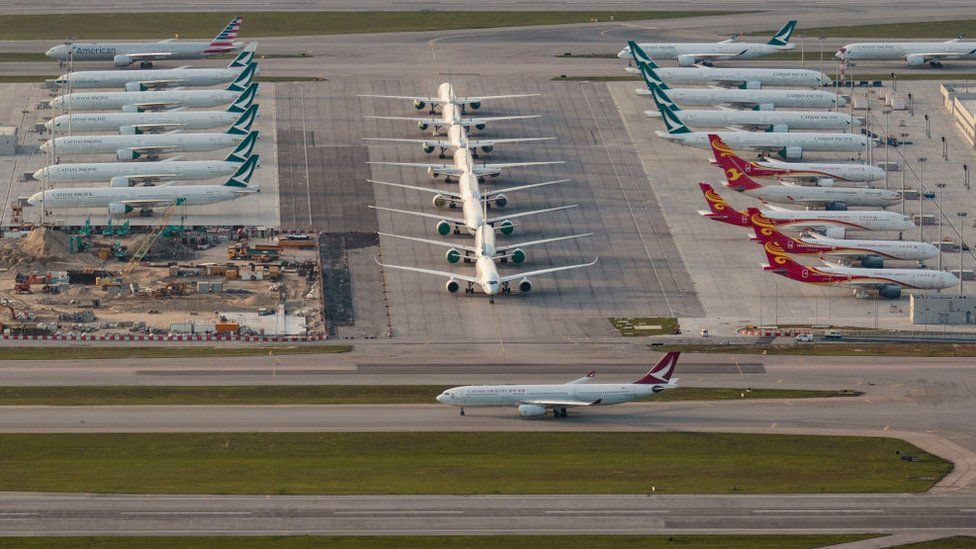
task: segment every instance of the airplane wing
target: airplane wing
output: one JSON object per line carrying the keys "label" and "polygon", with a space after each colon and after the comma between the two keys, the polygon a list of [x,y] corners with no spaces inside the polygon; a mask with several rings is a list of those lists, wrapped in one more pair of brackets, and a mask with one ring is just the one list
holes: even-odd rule
{"label": "airplane wing", "polygon": [[491,224],[500,221],[514,219],[532,215],[534,215],[551,212],[565,210],[578,207],[578,204],[563,206],[539,210],[527,211],[503,216],[499,216],[486,219],[486,223]]}
{"label": "airplane wing", "polygon": [[165,59],[170,57],[174,54],[171,52],[149,52],[145,53],[128,53],[123,55],[129,58],[136,61],[146,60]]}
{"label": "airplane wing", "polygon": [[495,195],[508,192],[519,191],[527,189],[562,183],[564,183],[572,180],[570,179],[563,179],[559,180],[556,180],[538,183],[530,184],[498,189],[494,189],[486,193],[489,195]]}
{"label": "airplane wing", "polygon": [[377,264],[383,267],[427,274],[444,277],[452,279],[457,279],[476,284],[478,283],[477,278],[465,275],[456,274],[451,272],[420,268],[416,267],[385,264],[379,261],[379,259],[375,259]]}
{"label": "airplane wing", "polygon": [[127,126],[145,132],[156,130],[160,130],[178,128],[182,128],[184,124],[174,123],[141,123],[137,124],[132,124]]}
{"label": "airplane wing", "polygon": [[542,162],[525,162],[503,163],[487,163],[473,166],[476,172],[478,170],[484,171],[497,170],[516,167],[522,167],[557,164],[564,164],[564,161],[546,161]]}
{"label": "airplane wing", "polygon": [[449,196],[456,198],[461,198],[461,194],[455,192],[442,190],[426,187],[415,186],[369,179],[367,181],[372,183],[420,191]]}
{"label": "airplane wing", "polygon": [[406,100],[429,103],[440,103],[440,98],[435,97],[413,96],[384,95],[366,94],[361,94],[357,97],[383,98],[386,99],[397,99]]}
{"label": "airplane wing", "polygon": [[170,146],[141,146],[139,147],[127,147],[126,149],[134,152],[141,153],[154,153],[164,152],[170,150],[174,150],[174,147]]}
{"label": "airplane wing", "polygon": [[391,120],[399,120],[417,122],[435,126],[440,125],[448,125],[451,123],[440,118],[424,117],[413,117],[391,116],[378,116],[370,115],[363,117],[368,119]]}
{"label": "airplane wing", "polygon": [[931,60],[942,60],[961,59],[972,55],[976,52],[972,51],[968,52],[943,52],[923,53],[919,53],[908,55],[907,58],[914,59],[922,58],[923,62],[927,62]]}
{"label": "airplane wing", "polygon": [[588,372],[584,377],[582,377],[566,383],[569,384],[582,384],[587,383],[592,380],[592,379],[596,374],[596,370]]}
{"label": "airplane wing", "polygon": [[720,53],[716,52],[706,53],[702,53],[684,54],[679,57],[683,58],[693,58],[696,60],[702,59],[707,60],[717,60],[737,58],[748,51],[746,48],[741,51],[736,53]]}
{"label": "airplane wing", "polygon": [[595,233],[592,232],[580,234],[530,241],[512,244],[507,244],[503,246],[499,246],[495,249],[502,251],[509,249],[523,247],[527,247],[560,241],[581,238],[591,236]]}
{"label": "airplane wing", "polygon": [[436,126],[456,125],[469,126],[482,125],[495,122],[539,118],[543,115],[522,115],[487,117],[465,118],[455,121],[449,121],[441,118],[423,117],[376,116],[370,115],[363,118],[386,120],[399,120],[416,122]]}
{"label": "airplane wing", "polygon": [[142,109],[159,109],[169,107],[178,104],[177,102],[169,101],[156,101],[152,102],[132,103],[127,106],[133,106]]}
{"label": "airplane wing", "polygon": [[396,238],[445,247],[452,248],[458,248],[473,253],[477,253],[477,248],[470,246],[457,244],[453,242],[420,238],[402,235],[381,232],[377,232],[378,235]]}
{"label": "airplane wing", "polygon": [[417,163],[397,162],[371,161],[367,164],[381,165],[398,166],[425,168],[430,168],[440,173],[451,174],[460,174],[464,171],[450,164]]}
{"label": "airplane wing", "polygon": [[455,102],[459,104],[462,103],[466,104],[482,102],[488,100],[492,100],[529,97],[540,96],[543,94],[534,93],[536,94],[498,95],[492,96],[462,97],[455,98]]}
{"label": "airplane wing", "polygon": [[121,176],[130,181],[137,182],[148,182],[159,181],[168,179],[177,178],[179,174],[158,173],[160,174],[144,174],[128,176]]}
{"label": "airplane wing", "polygon": [[185,79],[159,79],[157,80],[141,80],[136,82],[142,86],[149,87],[159,87],[181,85],[185,84]]}
{"label": "airplane wing", "polygon": [[421,212],[382,207],[371,205],[367,206],[372,209],[392,212],[423,217],[440,221],[446,221],[458,225],[464,225],[465,223],[463,219],[454,218]]}
{"label": "airplane wing", "polygon": [[562,271],[591,266],[597,263],[598,259],[597,257],[593,262],[543,269],[521,273],[504,276],[499,279],[501,283],[509,282],[525,278]]}
{"label": "airplane wing", "polygon": [[427,144],[445,148],[451,147],[451,142],[446,139],[440,139],[436,138],[430,139],[419,139],[397,138],[368,138],[362,138],[367,141],[389,142],[406,143]]}
{"label": "airplane wing", "polygon": [[528,400],[520,401],[520,404],[525,404],[549,407],[565,407],[588,406],[597,405],[601,403],[603,399],[598,399],[594,401],[582,401],[560,400]]}
{"label": "airplane wing", "polygon": [[157,207],[165,205],[169,205],[173,203],[173,200],[165,201],[157,200],[145,200],[133,199],[131,200],[125,200],[121,201],[122,204],[134,207],[135,208],[142,208]]}
{"label": "airplane wing", "polygon": [[516,143],[546,141],[555,140],[555,137],[538,137],[536,138],[512,138],[490,139],[468,139],[467,144],[468,148],[471,148],[498,145],[496,144]]}

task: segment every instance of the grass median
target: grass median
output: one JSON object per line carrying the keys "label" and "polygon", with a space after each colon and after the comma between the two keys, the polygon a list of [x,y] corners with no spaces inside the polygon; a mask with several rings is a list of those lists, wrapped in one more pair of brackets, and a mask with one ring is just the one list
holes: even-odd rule
{"label": "grass median", "polygon": [[976,344],[930,343],[825,343],[819,342],[815,344],[779,345],[745,344],[713,345],[706,344],[698,345],[652,345],[653,351],[681,351],[691,353],[753,354],[801,356],[871,356],[894,357],[943,358],[962,357],[976,357]]}
{"label": "grass median", "polygon": [[[803,28],[802,33],[806,39],[808,58],[811,50],[816,50],[819,56],[818,36],[852,38],[876,38],[889,41],[893,38],[908,40],[913,39],[932,38],[941,41],[949,40],[961,34],[969,36],[976,35],[976,19],[958,19],[946,21],[921,21],[881,24]],[[751,32],[746,36],[768,36],[777,30],[772,30]],[[793,38],[793,43],[799,43],[798,35]],[[829,56],[833,58],[834,51],[830,51]]]}
{"label": "grass median", "polygon": [[[951,470],[952,465],[901,440],[869,437],[659,432],[504,432],[354,433],[162,433],[140,434],[0,434],[0,490],[33,492],[275,494],[392,494],[645,493],[653,484],[659,493],[900,493],[926,490]],[[918,457],[913,463],[899,459],[896,450]]]}
{"label": "grass median", "polygon": [[123,346],[113,347],[94,346],[6,346],[0,356],[1,360],[64,360],[158,358],[193,358],[273,355],[319,354],[347,353],[353,349],[351,345],[256,346],[226,347],[190,346],[127,347]]}
{"label": "grass median", "polygon": [[110,537],[37,537],[3,538],[0,545],[22,548],[68,549],[89,548],[105,549],[138,547],[144,549],[179,547],[183,549],[260,549],[268,547],[283,549],[309,549],[313,548],[348,549],[368,548],[387,549],[427,549],[433,547],[465,547],[477,549],[534,549],[541,547],[556,549],[649,549],[681,547],[687,549],[780,549],[786,547],[794,549],[811,549],[877,537],[877,534],[818,534],[814,535],[619,535],[601,535],[447,536],[220,536],[190,537],[185,536],[149,537],[114,536]]}
{"label": "grass median", "polygon": [[235,15],[243,16],[240,41],[263,37],[450,30],[588,23],[592,20],[607,21],[612,17],[617,21],[647,20],[717,15],[742,12],[718,11],[599,11],[383,11],[369,12],[315,11],[301,12],[185,13],[41,14],[0,16],[0,36],[7,40],[45,39],[62,41],[67,36],[78,39],[151,39],[158,38],[211,39]]}
{"label": "grass median", "polygon": [[[0,386],[0,406],[23,405],[72,406],[125,405],[285,405],[408,404],[434,404],[434,397],[450,386],[432,385],[259,385],[251,386]],[[652,398],[655,402],[706,400],[776,399],[819,398],[841,396],[857,396],[854,392],[777,389],[697,388],[689,387],[666,391]]]}

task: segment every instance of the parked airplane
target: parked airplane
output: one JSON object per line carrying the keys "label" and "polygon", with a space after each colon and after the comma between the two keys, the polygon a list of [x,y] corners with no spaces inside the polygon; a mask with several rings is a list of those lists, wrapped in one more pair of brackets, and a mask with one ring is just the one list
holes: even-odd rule
{"label": "parked airplane", "polygon": [[435,398],[439,403],[460,407],[460,415],[465,415],[465,407],[516,407],[521,417],[544,416],[551,409],[554,418],[567,417],[567,408],[580,406],[609,405],[630,402],[654,396],[666,390],[676,388],[678,379],[672,378],[680,353],[669,352],[643,376],[632,383],[612,384],[592,384],[588,382],[596,375],[594,370],[583,377],[560,385],[500,385],[455,387],[445,391]]}
{"label": "parked airplane", "polygon": [[437,233],[443,235],[453,234],[460,235],[463,228],[473,235],[485,223],[507,236],[513,233],[517,224],[514,220],[524,217],[576,208],[577,204],[491,217],[486,218],[481,207],[477,204],[473,204],[469,201],[464,201],[463,218],[446,217],[435,214],[376,206],[368,206],[372,209],[386,211],[431,219],[436,221],[434,228]]}
{"label": "parked airplane", "polygon": [[457,105],[463,113],[468,106],[473,110],[480,109],[484,101],[492,101],[502,99],[519,98],[540,96],[543,94],[528,94],[458,97],[451,83],[443,83],[438,86],[436,96],[403,96],[362,94],[358,97],[365,97],[410,100],[417,110],[422,110],[429,104],[431,114],[436,113],[436,106]]}
{"label": "parked airplane", "polygon": [[802,255],[835,256],[858,261],[863,268],[883,268],[885,259],[896,260],[911,260],[921,262],[938,256],[938,250],[933,244],[900,240],[865,240],[828,238],[816,233],[806,233],[798,239],[784,234],[756,208],[747,208],[748,219],[753,223],[754,239],[761,243],[772,242],[789,254]]}
{"label": "parked airplane", "polygon": [[[786,228],[822,230],[829,238],[844,238],[846,231],[903,231],[916,227],[909,217],[895,212],[854,210],[846,211],[800,211],[781,208],[771,206],[760,213],[777,227]],[[733,225],[751,228],[755,223],[747,212],[735,210],[707,183],[698,183],[709,207],[709,211],[698,211],[702,216]]]}
{"label": "parked airplane", "polygon": [[187,90],[177,89],[154,91],[96,92],[83,92],[60,95],[50,102],[51,109],[63,109],[68,111],[116,110],[120,109],[124,112],[140,112],[150,110],[161,110],[182,107],[207,108],[239,102],[249,100],[248,95],[256,94],[258,83],[250,83],[254,72],[254,63],[239,75],[237,79],[223,90],[215,89]]}
{"label": "parked airplane", "polygon": [[698,131],[692,132],[685,124],[679,114],[665,105],[657,103],[667,131],[655,131],[658,136],[674,141],[682,145],[703,148],[711,148],[710,135],[716,136],[729,145],[739,148],[749,148],[769,153],[775,153],[785,158],[800,159],[805,151],[846,152],[861,152],[867,147],[867,136],[847,133],[795,132],[758,132],[728,131],[715,133]]}
{"label": "parked airplane", "polygon": [[427,118],[392,116],[364,116],[369,119],[392,120],[399,120],[416,122],[420,130],[425,130],[433,125],[435,133],[442,127],[464,126],[468,127],[472,126],[480,130],[485,128],[487,124],[496,122],[540,118],[542,115],[523,115],[511,116],[477,117],[465,118],[458,106],[449,103],[443,106],[440,118]]}
{"label": "parked airplane", "polygon": [[488,176],[497,177],[502,170],[517,167],[525,167],[556,164],[563,164],[563,161],[526,162],[488,163],[476,164],[471,151],[465,148],[455,150],[453,157],[453,164],[411,163],[401,162],[371,161],[367,164],[425,168],[430,178],[436,178],[443,175],[448,183],[455,176],[459,177],[467,171],[471,171],[480,178]]}
{"label": "parked airplane", "polygon": [[[835,181],[865,183],[882,179],[885,173],[882,168],[861,163],[803,163],[783,162],[772,159],[768,159],[758,162],[747,161],[738,156],[734,151],[719,139],[710,141],[715,155],[720,154],[729,162],[729,166],[722,166],[730,180],[736,176],[730,170],[734,169],[751,177],[773,177],[798,181],[809,181],[825,187],[833,186]],[[718,164],[715,159],[712,164]]]}
{"label": "parked airplane", "polygon": [[934,67],[941,67],[944,60],[976,59],[976,42],[970,41],[963,41],[961,36],[954,39],[942,42],[877,42],[855,43],[845,45],[835,54],[837,58],[846,61],[869,60],[891,60],[904,59],[909,67],[921,66],[927,63]]}
{"label": "parked airplane", "polygon": [[845,210],[850,206],[883,207],[889,206],[899,201],[901,197],[899,192],[889,190],[869,188],[805,186],[787,185],[761,185],[752,179],[727,157],[725,151],[731,151],[717,135],[709,135],[716,163],[725,170],[726,186],[764,202],[798,205],[808,207],[822,207],[828,210]]}
{"label": "parked airplane", "polygon": [[122,88],[126,91],[143,91],[180,86],[209,86],[228,83],[237,79],[241,72],[253,62],[255,43],[251,43],[225,68],[195,68],[181,67],[172,69],[122,70],[87,71],[76,71],[63,74],[53,81],[54,85],[76,89],[101,88]]}
{"label": "parked airplane", "polygon": [[[746,108],[758,110],[771,110],[782,107],[793,108],[817,108],[832,109],[846,104],[846,98],[835,93],[820,90],[760,89],[696,88],[673,89],[656,74],[655,70],[644,64],[638,65],[646,85],[654,82],[661,89],[666,91],[671,99],[684,105],[726,105],[739,108]],[[653,95],[649,88],[637,88],[636,93],[640,95]]]}
{"label": "parked airplane", "polygon": [[161,134],[127,135],[94,135],[57,137],[42,144],[39,149],[48,154],[53,146],[56,156],[114,153],[119,161],[126,161],[138,158],[155,158],[164,153],[209,151],[237,146],[245,138],[257,138],[258,132],[249,130],[253,118],[245,124],[236,124],[223,133],[181,133],[177,130],[173,132]]}
{"label": "parked airplane", "polygon": [[[795,44],[788,44],[798,21],[790,20],[765,44],[740,42],[737,35],[723,41],[712,43],[642,43],[638,45],[653,58],[662,59],[676,59],[679,65],[683,67],[689,67],[698,63],[735,59],[753,59],[776,54],[785,51],[795,49]],[[618,58],[627,58],[632,56],[629,45],[618,53]]]}
{"label": "parked airplane", "polygon": [[474,152],[479,149],[486,153],[492,152],[497,144],[512,144],[553,140],[556,137],[518,138],[500,138],[492,139],[472,138],[468,136],[464,126],[460,125],[453,125],[448,128],[447,139],[433,138],[429,139],[379,138],[364,138],[364,140],[382,142],[420,144],[422,151],[428,154],[432,153],[436,148],[440,148],[439,158],[445,158],[447,149],[455,150],[465,148]]}
{"label": "parked airplane", "polygon": [[256,137],[243,140],[223,161],[182,161],[175,157],[165,159],[158,162],[143,162],[74,163],[49,165],[33,173],[34,180],[52,183],[66,183],[110,181],[111,185],[121,187],[143,184],[154,184],[161,181],[182,180],[201,180],[229,176],[236,172],[241,164],[249,159],[256,143]]}
{"label": "parked airplane", "polygon": [[434,206],[440,209],[447,208],[456,208],[463,205],[465,201],[485,202],[491,207],[505,208],[509,203],[508,193],[567,182],[571,179],[563,179],[491,190],[482,192],[477,176],[472,172],[468,171],[460,175],[458,183],[458,191],[451,191],[427,187],[415,186],[375,180],[366,180],[371,183],[413,190],[433,194],[432,202]]}
{"label": "parked airplane", "polygon": [[[648,81],[648,86],[656,105],[667,105],[673,112],[679,113],[682,121],[689,125],[715,128],[734,127],[771,132],[785,132],[795,130],[848,130],[852,127],[860,126],[862,122],[846,113],[829,111],[740,110],[719,109],[707,110],[683,110],[671,99],[667,92],[661,89],[656,82]],[[660,117],[660,110],[647,110],[645,116]]]}
{"label": "parked airplane", "polygon": [[714,84],[749,89],[759,89],[765,86],[798,86],[819,87],[832,84],[831,79],[821,72],[803,69],[757,68],[719,68],[702,66],[690,67],[660,67],[634,41],[629,41],[628,46],[635,62],[635,67],[626,67],[627,72],[640,73],[640,64],[646,64],[656,72],[658,76],[670,84],[690,84],[699,85]]}
{"label": "parked airplane", "polygon": [[[231,107],[223,111],[187,111],[182,108],[160,112],[94,112],[60,115],[46,122],[45,127],[50,131],[72,134],[78,133],[112,131],[125,135],[135,135],[176,130],[196,130],[230,126],[240,119],[257,115],[258,105],[249,105],[242,111],[237,108],[241,103],[234,103]],[[248,104],[253,103],[253,95],[249,95],[245,100]]]}
{"label": "parked airplane", "polygon": [[56,46],[51,48],[46,52],[46,56],[63,61],[87,61],[112,60],[116,66],[127,66],[133,63],[140,63],[143,68],[151,67],[153,61],[159,60],[198,59],[231,53],[241,48],[242,44],[235,41],[243,18],[238,16],[233,18],[227,26],[210,42],[177,41],[170,39],[154,42],[75,43]]}
{"label": "parked airplane", "polygon": [[866,298],[868,290],[876,290],[881,298],[890,299],[899,299],[903,288],[937,290],[948,288],[958,284],[958,278],[948,272],[924,269],[881,269],[848,267],[839,265],[829,265],[821,267],[806,266],[798,263],[776,243],[768,241],[763,246],[768,262],[762,266],[764,270],[771,271],[796,281],[822,285],[841,285],[855,288],[855,295]]}
{"label": "parked airplane", "polygon": [[143,215],[151,213],[152,208],[166,206],[176,203],[190,206],[211,204],[235,199],[259,192],[260,188],[256,186],[250,186],[249,182],[257,163],[256,157],[252,157],[249,161],[242,165],[236,174],[229,179],[222,185],[171,185],[128,187],[111,187],[69,188],[50,189],[36,193],[27,200],[28,204],[45,208],[80,208],[107,207],[110,216],[122,216],[137,210]]}

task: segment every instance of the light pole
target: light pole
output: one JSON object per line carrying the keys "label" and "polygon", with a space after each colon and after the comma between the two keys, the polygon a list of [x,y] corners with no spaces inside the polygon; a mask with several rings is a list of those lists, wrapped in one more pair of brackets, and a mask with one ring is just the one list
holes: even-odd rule
{"label": "light pole", "polygon": [[970,190],[970,182],[968,170],[968,166],[967,164],[963,164],[964,178],[964,187],[968,190]]}
{"label": "light pole", "polygon": [[947,184],[943,183],[937,183],[938,192],[937,213],[939,230],[938,243],[938,249],[939,253],[938,260],[938,269],[943,271],[943,241],[944,237],[943,230],[943,221],[942,208],[943,190]]}
{"label": "light pole", "polygon": [[920,166],[919,189],[918,193],[919,207],[919,217],[918,221],[919,229],[919,242],[924,240],[923,234],[924,220],[924,165],[927,160],[925,157],[919,157],[918,160]]}
{"label": "light pole", "polygon": [[819,44],[820,50],[820,63],[821,83],[821,90],[826,85],[823,79],[824,69],[824,43],[825,37],[823,33],[820,33],[818,37]]}
{"label": "light pole", "polygon": [[959,294],[963,296],[963,259],[965,244],[964,238],[965,220],[968,212],[956,212],[960,220],[959,224],[960,244],[959,254],[959,270],[958,274],[959,278]]}
{"label": "light pole", "polygon": [[943,157],[944,161],[948,161],[948,151],[947,140],[945,136],[941,136],[942,147],[943,151]]}
{"label": "light pole", "polygon": [[924,114],[925,125],[926,137],[930,139],[931,137],[931,133],[930,118],[928,114]]}
{"label": "light pole", "polygon": [[889,143],[890,139],[889,128],[891,109],[884,109],[885,119],[885,127],[884,131],[885,137],[885,188],[887,191],[889,184]]}

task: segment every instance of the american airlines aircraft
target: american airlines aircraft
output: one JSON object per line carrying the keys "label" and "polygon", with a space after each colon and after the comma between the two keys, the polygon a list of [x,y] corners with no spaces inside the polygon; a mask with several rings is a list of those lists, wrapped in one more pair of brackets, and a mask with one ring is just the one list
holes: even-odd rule
{"label": "american airlines aircraft", "polygon": [[249,159],[256,143],[256,137],[244,139],[224,160],[186,161],[178,160],[174,157],[155,162],[137,161],[133,162],[83,163],[54,164],[40,169],[33,174],[34,180],[55,183],[101,182],[109,181],[112,187],[125,187],[140,184],[154,184],[161,181],[190,180],[203,180],[230,176],[239,170],[240,166]]}
{"label": "american airlines aircraft", "polygon": [[468,106],[473,110],[480,109],[484,101],[492,101],[502,99],[531,97],[543,95],[538,93],[532,94],[500,95],[488,96],[458,96],[452,84],[448,83],[443,83],[438,86],[436,96],[404,96],[363,94],[358,97],[410,100],[417,110],[422,110],[429,105],[431,114],[435,113],[438,106],[453,105],[458,106],[463,113]]}
{"label": "american airlines aircraft", "polygon": [[[795,130],[848,130],[852,127],[860,126],[862,122],[844,112],[824,111],[743,110],[682,110],[654,81],[648,81],[648,87],[656,104],[666,105],[674,112],[679,114],[682,121],[691,126],[718,128],[737,127],[752,130],[775,132],[785,132]],[[660,117],[660,110],[647,110],[645,116]]]}
{"label": "american airlines aircraft", "polygon": [[443,127],[463,126],[468,127],[472,126],[480,130],[486,127],[490,123],[506,121],[538,118],[542,115],[527,115],[484,117],[464,117],[462,112],[458,106],[449,103],[443,106],[440,118],[427,118],[392,116],[364,116],[369,119],[392,120],[399,120],[416,122],[420,130],[425,130],[432,125],[436,131]]}
{"label": "american airlines aircraft", "polygon": [[169,185],[138,187],[104,187],[51,189],[36,193],[27,200],[28,204],[45,208],[83,208],[106,207],[110,216],[122,216],[137,210],[144,214],[151,212],[152,208],[166,206],[176,203],[190,206],[211,204],[224,201],[234,200],[260,191],[260,187],[248,185],[256,165],[256,157],[252,157],[235,176],[222,185]]}
{"label": "american airlines aircraft", "polygon": [[50,104],[52,109],[63,109],[76,111],[109,110],[120,109],[124,112],[138,112],[169,109],[180,107],[207,108],[250,100],[250,96],[256,94],[258,83],[251,83],[254,65],[252,64],[235,81],[223,90],[213,89],[190,90],[176,89],[156,91],[98,92],[88,92],[72,93],[56,97]]}
{"label": "american airlines aircraft", "polygon": [[563,161],[521,162],[497,163],[476,163],[470,150],[465,147],[454,151],[452,164],[414,163],[401,162],[371,161],[367,164],[424,168],[432,179],[443,175],[448,183],[455,176],[459,177],[469,170],[480,178],[488,176],[494,177],[500,174],[502,170],[511,168],[558,164],[565,163]]}
{"label": "american airlines aircraft", "polygon": [[941,67],[944,60],[976,59],[976,41],[963,41],[960,37],[942,42],[877,42],[855,43],[845,45],[835,54],[837,58],[845,61],[870,60],[891,60],[904,59],[909,67],[918,67],[927,63],[934,67]]}
{"label": "american airlines aircraft", "polygon": [[251,43],[225,68],[195,68],[181,67],[172,69],[122,70],[88,71],[77,71],[63,74],[53,81],[54,85],[76,89],[103,88],[121,88],[127,91],[143,91],[180,86],[209,86],[228,83],[237,79],[242,71],[253,62],[255,43]]}
{"label": "american airlines aircraft", "polygon": [[[800,211],[770,206],[761,211],[762,216],[778,228],[810,229],[821,230],[830,238],[844,238],[846,231],[905,231],[916,227],[909,217],[899,213],[884,211],[854,210],[844,211]],[[747,212],[735,210],[707,183],[698,183],[709,207],[709,211],[698,211],[702,216],[733,225],[751,228],[755,224],[763,221],[751,219]]]}
{"label": "american airlines aircraft", "polygon": [[[837,181],[851,183],[867,183],[882,179],[885,172],[879,167],[861,163],[805,163],[783,162],[772,159],[756,162],[747,161],[738,156],[734,151],[719,139],[711,140],[713,152],[717,159],[720,154],[730,165],[721,165],[728,175],[735,176],[728,171],[733,168],[751,177],[773,177],[798,181],[809,181],[821,186],[830,187]],[[712,164],[720,164],[713,159]]]}
{"label": "american airlines aircraft", "polygon": [[876,290],[880,298],[897,299],[901,297],[903,288],[913,289],[938,290],[949,288],[959,283],[958,278],[948,272],[924,269],[882,269],[849,267],[838,265],[830,265],[819,267],[806,266],[798,263],[779,245],[771,241],[762,244],[769,263],[762,265],[764,270],[772,271],[790,279],[806,283],[822,285],[839,285],[853,287],[858,297],[866,297],[868,290]]}
{"label": "american airlines aircraft", "polygon": [[795,86],[818,87],[832,84],[831,79],[821,72],[805,69],[753,68],[719,68],[702,66],[690,67],[659,67],[635,42],[631,41],[627,43],[635,62],[635,66],[626,68],[627,72],[640,73],[640,64],[646,64],[661,78],[670,84],[692,84],[697,85],[714,84],[745,89],[759,89],[765,86]]}
{"label": "american airlines aircraft", "polygon": [[512,144],[554,140],[556,137],[514,138],[496,138],[492,139],[474,138],[469,137],[464,126],[458,125],[452,125],[448,128],[447,139],[433,138],[429,139],[379,138],[363,138],[368,141],[396,143],[411,143],[420,145],[422,151],[428,154],[432,153],[436,148],[440,148],[439,158],[445,158],[447,149],[455,150],[465,148],[474,151],[480,148],[484,153],[489,153],[494,150],[495,145],[502,144]]}
{"label": "american airlines aircraft", "polygon": [[198,59],[231,53],[241,48],[242,44],[235,41],[243,18],[238,16],[233,18],[223,30],[209,42],[178,41],[171,39],[153,42],[74,43],[52,47],[46,52],[46,56],[63,61],[88,61],[111,60],[117,66],[122,67],[139,62],[143,68],[151,67],[152,61],[163,60]]}
{"label": "american airlines aircraft", "polygon": [[[111,131],[126,135],[135,135],[176,130],[196,130],[230,126],[243,117],[257,116],[257,105],[249,105],[242,110],[238,110],[236,102],[232,107],[222,111],[186,111],[181,108],[162,112],[95,112],[60,115],[46,122],[45,127],[50,131],[73,134],[78,133]],[[248,104],[254,101],[250,94]]]}
{"label": "american airlines aircraft", "polygon": [[[740,42],[737,35],[726,40],[713,43],[644,43],[638,44],[647,54],[656,59],[676,59],[679,65],[683,67],[689,67],[702,62],[709,62],[722,60],[753,59],[776,54],[796,48],[795,44],[788,44],[798,21],[790,20],[765,44]],[[629,45],[618,53],[618,58],[627,58],[632,56]]]}
{"label": "american airlines aircraft", "polygon": [[836,239],[822,236],[816,233],[806,233],[798,239],[781,232],[755,208],[747,208],[748,217],[753,223],[754,239],[762,243],[772,242],[779,246],[789,254],[802,255],[835,256],[859,261],[861,266],[867,268],[884,268],[884,259],[914,261],[921,262],[938,256],[938,249],[933,245],[928,243],[898,240]]}
{"label": "american airlines aircraft", "polygon": [[258,132],[249,130],[254,119],[253,114],[249,120],[241,120],[223,133],[181,133],[177,130],[173,132],[158,134],[128,135],[100,135],[62,136],[44,142],[40,147],[41,152],[50,153],[53,146],[56,156],[114,153],[119,161],[126,161],[138,158],[155,158],[164,153],[191,152],[200,152],[235,147],[246,138],[257,138]]}
{"label": "american airlines aircraft", "polygon": [[618,404],[647,398],[677,387],[678,378],[672,378],[680,353],[670,351],[642,377],[632,383],[602,384],[589,383],[595,375],[595,371],[577,379],[564,384],[534,385],[500,385],[455,387],[445,391],[436,398],[439,403],[460,407],[460,415],[465,415],[465,407],[516,407],[521,417],[543,416],[551,409],[554,418],[567,417],[567,408]]}
{"label": "american airlines aircraft", "polygon": [[[846,104],[846,98],[835,93],[819,90],[774,89],[682,88],[673,90],[648,65],[639,65],[645,84],[656,83],[659,88],[666,91],[672,100],[685,105],[726,105],[739,108],[747,108],[759,110],[771,110],[782,107],[791,108],[817,108],[832,109]],[[649,88],[637,88],[636,93],[640,95],[653,95]]]}

